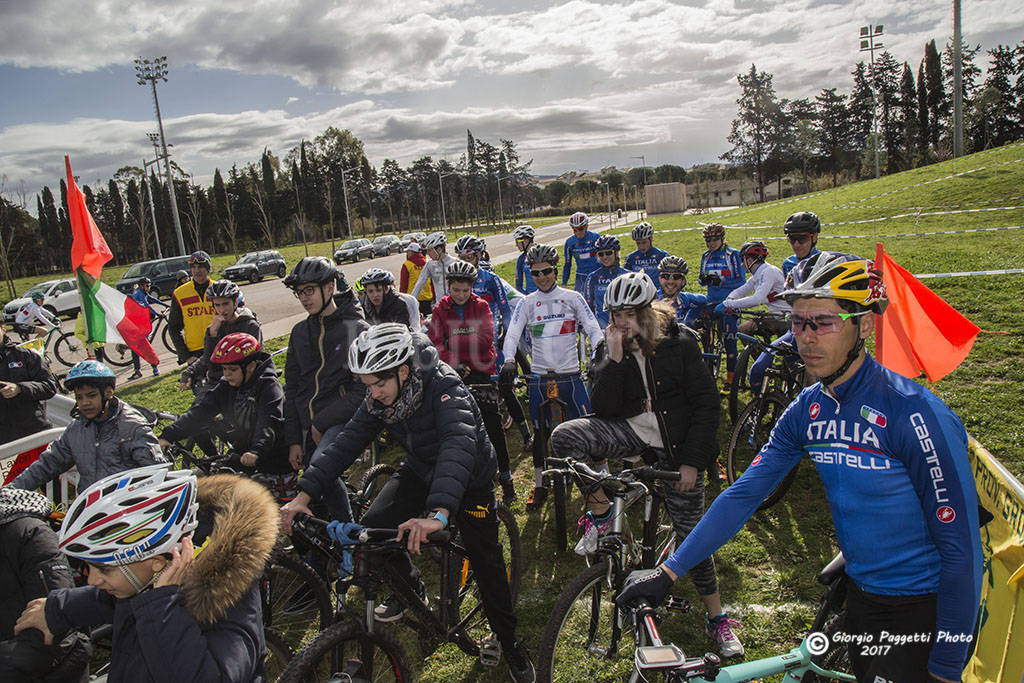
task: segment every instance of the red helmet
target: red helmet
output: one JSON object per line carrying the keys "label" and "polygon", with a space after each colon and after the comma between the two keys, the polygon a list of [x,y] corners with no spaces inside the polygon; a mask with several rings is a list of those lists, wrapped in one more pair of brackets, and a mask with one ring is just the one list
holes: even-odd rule
{"label": "red helmet", "polygon": [[226,335],[215,345],[210,358],[211,362],[219,364],[241,364],[249,360],[254,360],[261,350],[260,342],[250,334],[238,332]]}

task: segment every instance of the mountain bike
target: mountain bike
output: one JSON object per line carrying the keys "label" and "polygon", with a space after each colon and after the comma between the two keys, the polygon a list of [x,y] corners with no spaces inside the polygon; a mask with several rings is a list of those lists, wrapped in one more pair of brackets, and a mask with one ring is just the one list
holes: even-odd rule
{"label": "mountain bike", "polygon": [[755,328],[754,334],[737,333],[738,339],[744,342],[744,347],[738,354],[734,371],[734,375],[728,398],[728,410],[731,421],[735,423],[740,409],[748,402],[752,392],[748,379],[749,367],[772,342],[778,336],[773,323],[780,318],[772,313],[759,312],[740,312],[740,318],[754,322]]}
{"label": "mountain bike", "polygon": [[[146,338],[151,344],[159,336],[168,352],[176,353],[170,335],[169,326],[165,324],[167,320],[167,313],[162,312],[154,314],[150,332]],[[127,367],[133,363],[132,349],[125,344],[109,343],[104,346],[104,358],[109,364],[120,367]]]}

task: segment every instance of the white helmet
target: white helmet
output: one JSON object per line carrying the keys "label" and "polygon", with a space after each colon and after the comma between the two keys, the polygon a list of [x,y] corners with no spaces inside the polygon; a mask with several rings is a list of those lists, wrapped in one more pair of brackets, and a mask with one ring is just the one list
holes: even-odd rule
{"label": "white helmet", "polygon": [[196,478],[190,470],[170,471],[170,464],[158,464],[130,470],[106,477],[79,494],[68,509],[59,533],[59,549],[69,556],[93,564],[122,566],[172,551],[197,525]]}
{"label": "white helmet", "polygon": [[576,212],[570,216],[569,221],[570,226],[574,229],[585,228],[589,225],[589,218],[585,212]]}
{"label": "white helmet", "polygon": [[443,248],[446,244],[446,237],[444,232],[433,232],[428,235],[419,242],[420,246],[424,249],[435,248]]}
{"label": "white helmet", "polygon": [[532,226],[523,224],[516,227],[512,234],[514,241],[522,239],[528,239],[533,240],[535,237],[535,232]]}
{"label": "white helmet", "polygon": [[382,323],[371,327],[363,332],[355,339],[350,347],[348,355],[349,369],[354,374],[377,374],[383,371],[395,368],[407,362],[412,356],[414,352],[412,336],[408,327],[400,323]]}
{"label": "white helmet", "polygon": [[644,271],[625,273],[616,277],[607,288],[604,299],[604,310],[609,311],[638,308],[648,305],[653,301],[657,294],[655,286],[649,276]]}
{"label": "white helmet", "polygon": [[471,282],[475,281],[478,275],[478,268],[469,262],[460,260],[453,263],[446,268],[445,278],[449,280],[454,279],[465,279]]}
{"label": "white helmet", "polygon": [[634,241],[653,238],[654,230],[653,232],[653,227],[648,221],[642,221],[632,229],[631,236]]}

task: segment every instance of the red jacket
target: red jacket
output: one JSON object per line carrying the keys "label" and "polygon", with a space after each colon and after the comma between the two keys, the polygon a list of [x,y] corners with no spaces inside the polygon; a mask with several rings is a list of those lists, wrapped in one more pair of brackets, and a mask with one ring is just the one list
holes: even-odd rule
{"label": "red jacket", "polygon": [[461,363],[474,370],[492,375],[495,371],[496,352],[494,346],[494,334],[493,321],[489,305],[480,297],[472,293],[463,310],[463,318],[456,313],[454,304],[449,295],[444,296],[433,309],[429,327],[429,337],[436,348],[442,361],[454,368]]}

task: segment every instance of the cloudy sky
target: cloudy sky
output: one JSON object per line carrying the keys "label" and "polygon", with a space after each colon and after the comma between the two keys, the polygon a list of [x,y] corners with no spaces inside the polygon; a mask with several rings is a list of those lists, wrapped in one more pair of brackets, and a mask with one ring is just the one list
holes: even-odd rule
{"label": "cloudy sky", "polygon": [[[67,152],[82,183],[104,182],[120,167],[154,156],[146,133],[156,130],[151,91],[135,83],[133,57],[167,55],[170,81],[159,84],[160,107],[175,160],[204,184],[216,168],[255,161],[265,146],[280,155],[331,125],[349,129],[362,140],[373,165],[390,156],[405,164],[424,154],[455,159],[464,150],[466,129],[489,141],[510,137],[537,174],[637,164],[633,156],[645,155],[648,164],[713,162],[723,152],[739,89],[734,78],[753,64],[774,74],[779,96],[811,97],[824,86],[849,90],[851,66],[858,60],[858,28],[869,21],[885,25],[885,47],[916,70],[928,38],[943,44],[952,33],[951,2],[944,0],[829,2],[825,0],[638,0],[536,0],[469,2],[458,0],[221,0],[212,3],[189,0],[0,0],[0,172],[9,191],[23,183],[30,198],[44,183],[56,188]],[[964,39],[987,47],[1024,41],[1024,15],[1019,0],[974,0],[964,3]]]}

